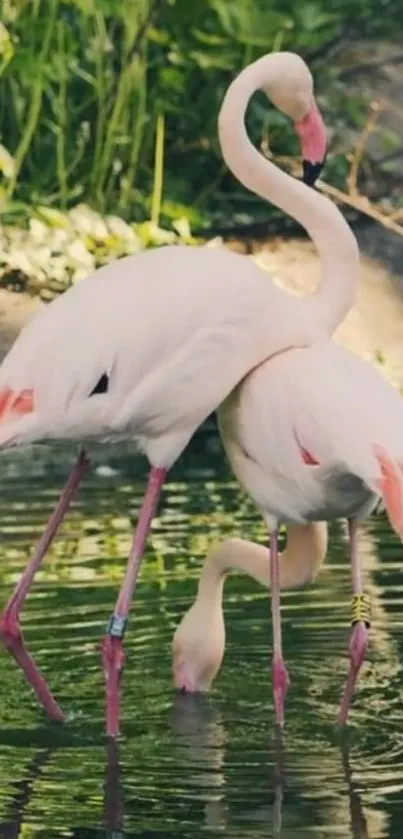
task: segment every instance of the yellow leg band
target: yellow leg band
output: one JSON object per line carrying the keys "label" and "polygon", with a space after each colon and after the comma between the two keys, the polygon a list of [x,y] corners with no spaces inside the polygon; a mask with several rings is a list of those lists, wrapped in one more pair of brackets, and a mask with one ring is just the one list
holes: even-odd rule
{"label": "yellow leg band", "polygon": [[371,624],[371,602],[368,595],[362,593],[353,596],[351,607],[351,625],[354,626],[357,622],[362,622],[369,628]]}

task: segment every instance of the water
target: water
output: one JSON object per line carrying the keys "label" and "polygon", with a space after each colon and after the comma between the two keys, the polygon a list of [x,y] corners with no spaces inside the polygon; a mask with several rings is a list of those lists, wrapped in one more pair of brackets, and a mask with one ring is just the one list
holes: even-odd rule
{"label": "water", "polygon": [[[283,627],[285,654],[292,682],[287,702],[284,743],[276,741],[273,725],[270,676],[271,631],[268,593],[244,575],[230,576],[225,587],[227,650],[223,667],[209,698],[196,700],[172,693],[170,645],[175,627],[194,596],[201,564],[211,542],[236,534],[264,542],[265,534],[259,516],[234,483],[219,452],[207,452],[202,440],[172,472],[150,542],[136,604],[126,642],[128,662],[124,678],[124,709],[119,753],[107,748],[104,736],[103,686],[98,647],[122,576],[144,485],[145,469],[122,448],[97,452],[96,470],[86,480],[78,500],[31,593],[24,615],[25,638],[69,718],[67,726],[49,725],[7,653],[0,654],[0,838],[7,839],[160,837],[297,837],[301,839],[399,839],[403,827],[402,592],[401,580],[402,547],[389,533],[383,515],[361,531],[361,545],[374,612],[371,649],[356,698],[349,735],[341,737],[333,726],[347,665],[350,582],[343,527],[332,526],[330,555],[316,583],[306,590],[283,595]],[[60,451],[7,456],[3,461],[0,494],[0,566],[2,602],[8,597],[54,504],[73,455]]]}

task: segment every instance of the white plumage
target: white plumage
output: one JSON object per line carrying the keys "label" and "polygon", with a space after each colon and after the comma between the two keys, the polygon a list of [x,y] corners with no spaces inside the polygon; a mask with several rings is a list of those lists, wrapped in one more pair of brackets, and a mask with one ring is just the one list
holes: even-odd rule
{"label": "white plumage", "polygon": [[357,538],[357,520],[368,515],[382,497],[393,529],[403,540],[403,399],[382,377],[380,373],[352,353],[327,340],[306,348],[291,349],[265,362],[242,382],[219,409],[219,423],[224,445],[235,473],[262,511],[270,532],[270,565],[272,596],[273,645],[273,691],[277,722],[282,727],[284,719],[284,702],[289,683],[288,673],[283,659],[280,612],[280,590],[281,576],[277,537],[280,522],[301,523],[343,517],[348,519],[353,591],[350,650],[350,669],[340,708],[339,722],[346,724],[358,674],[364,660],[367,645],[371,610],[363,585],[363,577]]}
{"label": "white plumage", "polygon": [[[31,388],[35,393],[34,412],[24,417],[10,417],[0,430],[0,446],[55,438],[83,440],[110,436],[140,438],[150,462],[169,467],[198,426],[245,374],[275,348],[291,338],[299,302],[274,286],[269,276],[250,259],[227,250],[168,246],[125,258],[102,268],[38,313],[25,328],[0,367],[0,392],[8,387],[15,393]],[[109,377],[108,392],[89,397],[103,373]],[[280,313],[273,324],[268,326],[271,310]]]}
{"label": "white plumage", "polygon": [[[224,444],[235,473],[261,508],[270,526],[275,527],[279,521],[302,522],[352,516],[365,517],[377,503],[383,474],[377,454],[379,446],[396,462],[396,481],[403,487],[401,472],[398,465],[403,463],[403,400],[399,393],[385,381],[380,372],[351,352],[333,342],[321,342],[311,347],[284,352],[259,367],[230,395],[219,410],[219,422]],[[318,465],[304,462],[303,449]],[[392,512],[393,525],[400,530]]]}

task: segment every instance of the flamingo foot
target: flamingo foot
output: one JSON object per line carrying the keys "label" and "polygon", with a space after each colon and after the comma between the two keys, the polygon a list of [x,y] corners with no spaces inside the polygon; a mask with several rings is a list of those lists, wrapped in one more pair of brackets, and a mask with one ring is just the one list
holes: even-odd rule
{"label": "flamingo foot", "polygon": [[351,702],[354,693],[358,675],[364,661],[368,645],[368,628],[364,622],[359,622],[353,628],[351,636],[349,648],[350,658],[350,668],[341,704],[339,716],[339,724],[343,726],[347,724]]}
{"label": "flamingo foot", "polygon": [[106,690],[106,710],[107,736],[114,739],[118,737],[119,733],[120,689],[120,683],[125,661],[125,654],[122,642],[122,638],[109,634],[104,639],[102,647],[102,658]]}
{"label": "flamingo foot", "polygon": [[51,692],[45,680],[39,671],[34,660],[28,652],[25,644],[20,624],[18,611],[13,604],[8,606],[0,617],[0,639],[23,671],[28,682],[33,689],[40,703],[43,707],[50,719],[60,722],[64,721],[65,716]]}
{"label": "flamingo foot", "polygon": [[290,682],[286,666],[281,656],[275,656],[273,662],[273,694],[276,722],[279,727],[282,728],[284,724],[284,705],[286,696]]}

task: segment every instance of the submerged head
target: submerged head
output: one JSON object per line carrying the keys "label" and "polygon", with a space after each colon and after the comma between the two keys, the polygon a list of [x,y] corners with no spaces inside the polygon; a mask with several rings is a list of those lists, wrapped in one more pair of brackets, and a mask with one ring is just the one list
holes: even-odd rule
{"label": "submerged head", "polygon": [[188,693],[204,693],[209,691],[210,687],[220,668],[225,650],[225,628],[221,603],[217,600],[210,601],[203,598],[196,601],[184,616],[175,633],[172,646],[173,658],[173,679],[175,687],[179,690]]}
{"label": "submerged head", "polygon": [[313,80],[309,69],[301,57],[294,53],[286,52],[271,53],[261,60],[263,75],[264,71],[264,62],[267,62],[267,79],[262,86],[268,97],[277,108],[293,120],[298,135],[300,139],[303,162],[303,181],[310,186],[314,185],[325,163],[327,151],[327,133],[320,112],[315,102]]}

